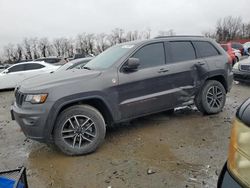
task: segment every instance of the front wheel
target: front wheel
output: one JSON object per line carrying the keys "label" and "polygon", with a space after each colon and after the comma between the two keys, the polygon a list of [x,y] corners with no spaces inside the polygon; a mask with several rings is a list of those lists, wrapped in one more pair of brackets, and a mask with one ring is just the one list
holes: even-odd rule
{"label": "front wheel", "polygon": [[195,103],[199,111],[200,110],[202,113],[207,114],[216,114],[222,111],[223,108],[225,104],[226,98],[226,92],[224,86],[219,82],[215,80],[207,80],[203,86],[200,91],[197,95],[195,99]]}
{"label": "front wheel", "polygon": [[55,127],[54,132],[55,145],[64,153],[68,155],[81,155],[90,153],[96,150],[99,145],[104,141],[106,130],[106,126],[104,120],[102,116],[98,110],[88,105],[77,105],[69,108],[63,111],[59,116]]}

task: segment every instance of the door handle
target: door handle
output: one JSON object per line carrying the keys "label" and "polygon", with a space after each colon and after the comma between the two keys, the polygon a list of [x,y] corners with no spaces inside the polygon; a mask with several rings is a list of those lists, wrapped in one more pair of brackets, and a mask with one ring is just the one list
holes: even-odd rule
{"label": "door handle", "polygon": [[201,65],[205,65],[205,62],[199,62],[196,64]]}
{"label": "door handle", "polygon": [[160,73],[164,73],[169,71],[169,69],[163,68],[162,68],[157,72]]}

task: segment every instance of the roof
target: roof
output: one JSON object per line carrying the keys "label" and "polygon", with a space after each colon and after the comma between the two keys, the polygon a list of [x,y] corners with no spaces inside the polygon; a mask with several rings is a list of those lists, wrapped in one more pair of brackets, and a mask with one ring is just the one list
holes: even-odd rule
{"label": "roof", "polygon": [[175,35],[171,36],[158,36],[153,39],[164,38],[191,38],[195,37],[195,38],[199,37],[204,38],[204,36],[200,35]]}

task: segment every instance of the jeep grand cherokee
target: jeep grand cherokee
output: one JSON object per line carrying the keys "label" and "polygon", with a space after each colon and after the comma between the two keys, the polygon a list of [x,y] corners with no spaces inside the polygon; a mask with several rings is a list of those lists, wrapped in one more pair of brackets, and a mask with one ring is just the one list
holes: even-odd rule
{"label": "jeep grand cherokee", "polygon": [[16,99],[11,109],[12,118],[16,120],[27,137],[41,142],[54,143],[64,153],[70,155],[81,155],[95,151],[105,138],[106,126],[112,125],[150,114],[173,109],[193,100],[200,111],[205,114],[217,114],[223,109],[226,98],[226,93],[230,91],[233,77],[231,61],[224,50],[214,41],[205,37],[177,36],[175,37],[160,37],[153,39],[120,44],[108,49],[86,64],[84,69],[72,70],[61,72],[60,71],[26,80],[15,91]]}

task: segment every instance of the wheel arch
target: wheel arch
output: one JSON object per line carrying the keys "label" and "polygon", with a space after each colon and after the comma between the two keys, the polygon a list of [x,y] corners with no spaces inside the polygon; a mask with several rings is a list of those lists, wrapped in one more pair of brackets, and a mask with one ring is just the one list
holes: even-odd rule
{"label": "wheel arch", "polygon": [[228,87],[225,77],[222,75],[215,75],[213,76],[208,78],[206,81],[209,80],[215,80],[221,83],[224,87],[227,93],[228,91]]}
{"label": "wheel arch", "polygon": [[106,124],[108,124],[108,125],[113,123],[115,118],[110,107],[106,101],[102,98],[98,96],[94,96],[90,98],[80,98],[72,100],[65,100],[62,102],[63,99],[61,99],[55,103],[55,104],[50,111],[50,114],[47,120],[45,129],[44,130],[45,139],[46,138],[50,139],[48,141],[49,143],[52,139],[53,141],[53,133],[56,121],[59,116],[61,112],[72,106],[77,105],[84,104],[89,105],[97,109],[102,115],[104,119]]}

